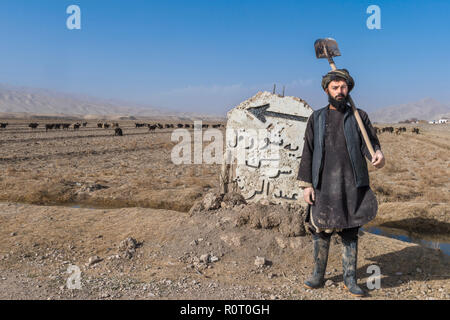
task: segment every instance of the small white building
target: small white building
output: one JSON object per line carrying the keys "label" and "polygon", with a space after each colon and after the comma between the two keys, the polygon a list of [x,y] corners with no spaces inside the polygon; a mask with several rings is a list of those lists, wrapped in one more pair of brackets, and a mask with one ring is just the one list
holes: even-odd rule
{"label": "small white building", "polygon": [[446,123],[444,124],[448,123],[448,119],[446,118],[442,118],[440,119],[439,120],[439,124],[443,124]]}
{"label": "small white building", "polygon": [[435,124],[438,122],[436,120],[433,120],[429,121],[429,124]]}

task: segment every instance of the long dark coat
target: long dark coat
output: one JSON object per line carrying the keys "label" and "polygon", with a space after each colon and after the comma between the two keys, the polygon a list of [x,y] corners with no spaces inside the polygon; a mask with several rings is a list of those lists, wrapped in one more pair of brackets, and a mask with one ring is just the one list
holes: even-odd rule
{"label": "long dark coat", "polygon": [[[328,107],[328,111],[325,133],[323,164],[318,185],[315,191],[315,203],[311,207],[311,217],[313,225],[321,229],[342,229],[362,226],[376,217],[378,206],[375,196],[369,186],[361,187],[356,187],[354,174],[344,135],[344,113],[337,110],[333,110]],[[312,115],[308,120],[303,151],[297,180],[312,183],[312,157],[314,149],[314,120]],[[367,115],[363,110],[358,109],[369,137],[372,142],[375,151],[381,149],[379,141]],[[361,145],[359,149],[366,158],[371,162],[371,156],[361,135]]]}

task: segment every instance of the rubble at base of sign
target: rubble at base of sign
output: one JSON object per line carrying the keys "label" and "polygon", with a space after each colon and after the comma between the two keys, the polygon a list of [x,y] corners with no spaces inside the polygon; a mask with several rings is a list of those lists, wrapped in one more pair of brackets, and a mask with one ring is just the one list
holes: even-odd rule
{"label": "rubble at base of sign", "polygon": [[292,237],[304,236],[307,234],[304,223],[306,212],[306,207],[302,204],[298,203],[294,204],[287,203],[283,204],[275,204],[263,199],[259,202],[253,203],[247,203],[240,194],[236,193],[221,194],[218,192],[209,192],[201,199],[197,200],[189,212],[190,216],[194,216],[202,215],[206,218],[213,215],[221,217],[224,223],[228,223],[237,228],[244,227],[248,227],[252,229],[270,229],[280,232],[283,236]]}

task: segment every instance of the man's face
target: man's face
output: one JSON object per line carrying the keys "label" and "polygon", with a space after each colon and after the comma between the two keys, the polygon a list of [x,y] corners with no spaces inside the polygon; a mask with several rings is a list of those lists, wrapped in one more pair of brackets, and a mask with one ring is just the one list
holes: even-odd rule
{"label": "man's face", "polygon": [[336,100],[340,101],[346,98],[348,93],[348,87],[346,82],[342,80],[337,80],[339,81],[331,81],[328,86],[327,91],[327,93],[333,97]]}

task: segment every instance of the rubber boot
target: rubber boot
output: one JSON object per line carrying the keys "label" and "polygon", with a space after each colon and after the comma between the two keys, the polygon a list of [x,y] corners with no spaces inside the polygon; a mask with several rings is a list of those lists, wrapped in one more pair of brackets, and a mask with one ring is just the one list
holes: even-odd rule
{"label": "rubber boot", "polygon": [[350,240],[342,239],[343,249],[343,275],[344,285],[347,290],[353,295],[359,297],[365,296],[365,292],[357,285],[356,274],[357,261],[358,243],[358,239],[354,240]]}
{"label": "rubber boot", "polygon": [[323,286],[324,282],[324,277],[327,264],[329,248],[330,246],[330,237],[324,239],[314,233],[313,238],[313,252],[315,264],[314,267],[313,272],[309,279],[304,282],[305,287],[309,289],[314,289]]}

